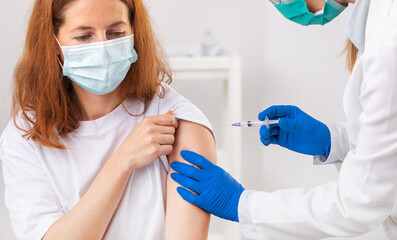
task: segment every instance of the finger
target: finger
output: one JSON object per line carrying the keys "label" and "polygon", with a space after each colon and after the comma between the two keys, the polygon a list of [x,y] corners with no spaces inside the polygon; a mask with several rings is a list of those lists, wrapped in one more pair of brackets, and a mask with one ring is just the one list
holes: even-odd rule
{"label": "finger", "polygon": [[176,131],[174,126],[164,126],[156,125],[152,125],[147,128],[147,132],[149,133],[160,134],[170,134],[174,135]]}
{"label": "finger", "polygon": [[199,194],[203,191],[200,190],[200,186],[198,182],[186,176],[179,173],[171,173],[171,178],[176,182],[187,189],[188,189],[198,194]]}
{"label": "finger", "polygon": [[262,126],[260,129],[260,136],[262,143],[266,146],[268,146],[270,143],[270,138],[273,136],[278,136],[279,132],[279,127],[273,127],[269,129],[265,126]]}
{"label": "finger", "polygon": [[201,180],[200,175],[200,170],[193,166],[185,163],[178,162],[174,162],[170,164],[171,168],[177,172],[178,172],[186,176],[196,180],[199,181]]}
{"label": "finger", "polygon": [[195,203],[198,197],[198,195],[196,195],[182,187],[178,187],[177,190],[177,191],[182,198],[186,201],[192,204],[196,204]]}
{"label": "finger", "polygon": [[288,113],[288,107],[286,106],[278,105],[274,105],[276,106],[272,106],[263,111],[258,115],[258,119],[262,121],[265,120],[266,115],[269,119],[276,118],[285,117]]}
{"label": "finger", "polygon": [[277,126],[272,128],[271,129],[270,136],[278,136],[280,130],[278,129],[281,129]]}
{"label": "finger", "polygon": [[159,133],[164,134],[168,134],[175,135],[176,130],[175,129],[174,127],[168,126],[162,126],[158,129],[160,130]]}
{"label": "finger", "polygon": [[267,138],[260,137],[260,141],[262,142],[264,146],[269,146],[270,142],[271,141]]}
{"label": "finger", "polygon": [[181,155],[184,159],[193,164],[201,168],[209,168],[215,165],[204,157],[194,152],[190,151],[183,150],[182,152],[181,150]]}
{"label": "finger", "polygon": [[163,115],[159,115],[148,117],[149,118],[157,125],[166,126],[171,126],[175,128],[179,127],[178,126],[178,122],[176,118],[173,115],[169,114],[161,114]]}
{"label": "finger", "polygon": [[278,135],[279,131],[279,127],[278,126],[270,127],[270,129],[269,129],[265,126],[261,126],[260,131],[260,135],[261,137],[267,139],[265,138],[270,138],[271,136]]}
{"label": "finger", "polygon": [[289,131],[296,131],[297,129],[297,120],[293,119],[291,119],[281,118],[279,121],[279,127],[284,130]]}
{"label": "finger", "polygon": [[279,145],[279,143],[278,136],[272,136],[268,138],[263,138],[261,137],[260,139],[262,143],[266,146],[269,146],[271,144],[275,144]]}
{"label": "finger", "polygon": [[159,156],[165,155],[169,155],[171,154],[173,150],[173,146],[171,145],[160,145],[159,150]]}
{"label": "finger", "polygon": [[160,135],[156,136],[156,140],[158,144],[163,145],[173,145],[173,144],[175,141],[175,136],[171,134],[158,134]]}
{"label": "finger", "polygon": [[173,111],[171,110],[170,110],[165,114],[174,115],[175,115]]}
{"label": "finger", "polygon": [[275,144],[279,145],[279,141],[277,136],[273,136],[271,137],[269,142],[271,143],[269,144]]}
{"label": "finger", "polygon": [[260,134],[261,138],[264,138],[265,139],[269,137],[270,135],[270,129],[269,129],[265,126],[261,126],[260,130]]}

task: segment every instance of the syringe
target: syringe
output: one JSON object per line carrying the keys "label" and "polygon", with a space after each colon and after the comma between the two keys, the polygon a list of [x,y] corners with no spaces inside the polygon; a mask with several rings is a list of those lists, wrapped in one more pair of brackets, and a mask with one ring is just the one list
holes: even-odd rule
{"label": "syringe", "polygon": [[269,130],[271,124],[278,124],[279,120],[280,119],[274,120],[269,120],[267,116],[266,116],[264,121],[245,121],[233,124],[232,125],[232,126],[239,127],[246,127],[261,126],[265,125]]}

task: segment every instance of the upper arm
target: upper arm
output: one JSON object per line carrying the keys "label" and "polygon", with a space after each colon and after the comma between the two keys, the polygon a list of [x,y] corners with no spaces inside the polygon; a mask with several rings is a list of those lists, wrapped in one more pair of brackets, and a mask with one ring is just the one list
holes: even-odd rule
{"label": "upper arm", "polygon": [[[210,217],[210,215],[198,207],[191,204],[183,200],[177,192],[176,189],[179,185],[171,179],[168,174],[167,181],[166,234],[166,239],[170,239],[174,240],[181,239],[207,239]],[[202,125],[183,120],[179,120],[179,126],[176,132],[176,138],[173,151],[168,157],[170,163],[175,161],[182,162],[186,162],[180,155],[181,150],[187,150],[194,151],[199,153],[214,163],[216,162],[216,150],[214,138],[210,130]],[[173,172],[173,171],[170,167],[169,174]]]}

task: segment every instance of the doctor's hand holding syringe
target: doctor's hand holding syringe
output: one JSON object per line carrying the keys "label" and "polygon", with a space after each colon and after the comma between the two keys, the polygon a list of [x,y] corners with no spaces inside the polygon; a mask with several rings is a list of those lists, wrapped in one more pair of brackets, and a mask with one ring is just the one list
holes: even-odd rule
{"label": "doctor's hand holding syringe", "polygon": [[233,124],[232,126],[248,127],[260,125],[260,141],[266,146],[272,144],[276,144],[296,152],[311,155],[317,155],[328,156],[329,154],[331,141],[330,138],[330,133],[327,126],[319,121],[310,116],[295,106],[273,106],[260,113],[258,117],[260,121],[250,121]]}
{"label": "doctor's hand holding syringe", "polygon": [[[181,154],[184,159],[200,168],[200,169],[188,164],[176,162],[170,165],[177,173],[172,173],[171,177],[182,186],[177,189],[180,195],[187,201],[198,206],[208,212],[222,218],[238,222],[238,205],[240,196],[245,189],[226,171],[210,162],[202,156],[196,153],[188,151],[182,151]],[[266,146],[272,144],[276,144],[296,152],[309,155],[317,155],[328,157],[330,151],[331,141],[330,131],[326,125],[310,116],[295,106],[272,106],[261,112],[258,116],[259,121],[250,121],[233,124],[232,126],[243,127],[248,127],[261,126],[260,131],[260,140]],[[185,188],[192,190],[195,194]]]}

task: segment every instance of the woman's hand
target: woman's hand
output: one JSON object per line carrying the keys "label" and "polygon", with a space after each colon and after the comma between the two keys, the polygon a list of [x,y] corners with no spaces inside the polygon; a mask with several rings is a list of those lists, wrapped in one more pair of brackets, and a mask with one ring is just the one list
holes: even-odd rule
{"label": "woman's hand", "polygon": [[166,114],[148,117],[144,119],[138,124],[134,128],[114,154],[106,163],[96,177],[85,194],[75,206],[63,216],[55,222],[46,234],[42,239],[102,239],[124,192],[126,186],[133,170],[144,166],[152,162],[162,155],[167,155],[171,153],[173,148],[175,130],[178,126],[178,122],[174,116],[172,110]]}
{"label": "woman's hand", "polygon": [[178,122],[171,110],[167,114],[152,116],[144,118],[139,124],[137,124],[118,149],[115,154],[119,160],[126,161],[127,168],[132,171],[135,169],[143,167],[149,164],[162,155],[169,155],[173,150],[173,144],[175,140],[175,131],[178,126]]}

